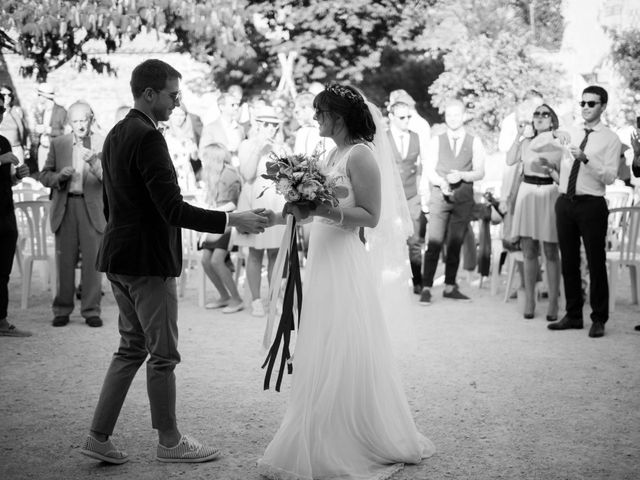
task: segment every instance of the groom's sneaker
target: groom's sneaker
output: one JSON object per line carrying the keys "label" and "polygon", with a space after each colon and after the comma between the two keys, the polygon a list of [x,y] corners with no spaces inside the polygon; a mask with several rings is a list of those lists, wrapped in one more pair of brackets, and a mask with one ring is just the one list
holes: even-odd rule
{"label": "groom's sneaker", "polygon": [[109,438],[104,442],[99,441],[90,435],[88,435],[86,439],[83,447],[80,451],[82,454],[101,461],[113,464],[121,464],[126,463],[129,459],[127,453],[117,448]]}
{"label": "groom's sneaker", "polygon": [[187,435],[183,435],[177,445],[169,448],[159,444],[157,448],[157,460],[170,463],[197,463],[210,461],[219,457],[220,453],[217,448],[203,446],[201,443]]}

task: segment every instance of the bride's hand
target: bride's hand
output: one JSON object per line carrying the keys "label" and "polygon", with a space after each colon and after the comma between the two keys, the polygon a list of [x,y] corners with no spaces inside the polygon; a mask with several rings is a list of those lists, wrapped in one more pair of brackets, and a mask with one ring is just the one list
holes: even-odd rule
{"label": "bride's hand", "polygon": [[294,215],[297,221],[303,220],[309,217],[311,213],[311,209],[309,205],[303,203],[295,202],[289,202],[285,204],[283,214],[289,214]]}

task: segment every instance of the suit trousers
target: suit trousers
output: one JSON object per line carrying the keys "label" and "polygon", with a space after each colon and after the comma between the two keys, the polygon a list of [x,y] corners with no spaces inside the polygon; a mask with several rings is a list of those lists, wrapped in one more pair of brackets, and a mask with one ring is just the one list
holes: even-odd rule
{"label": "suit trousers", "polygon": [[111,435],[130,386],[139,368],[147,358],[147,389],[150,405],[153,429],[164,431],[176,428],[176,386],[174,369],[181,359],[177,348],[178,338],[177,318],[178,305],[176,279],[172,277],[165,278],[154,276],[134,276],[108,273],[107,277],[111,283],[115,299],[119,308],[119,329],[121,338],[118,350],[114,355],[106,375],[93,419],[91,431]]}
{"label": "suit trousers", "polygon": [[0,320],[7,318],[8,300],[8,285],[14,257],[18,235],[15,218],[12,211],[9,214],[0,216],[0,221],[2,221],[2,226],[0,226]]}
{"label": "suit trousers", "polygon": [[95,264],[102,235],[91,224],[83,198],[69,196],[61,225],[55,235],[57,272],[58,276],[57,289],[52,308],[54,316],[63,316],[70,315],[74,308],[75,280],[75,270],[79,257],[82,253],[81,274],[81,284],[82,288],[81,303],[81,315],[85,318],[101,315],[101,284],[102,274],[96,270]]}
{"label": "suit trousers", "polygon": [[414,286],[422,286],[422,258],[423,254],[422,250],[424,243],[424,234],[426,221],[426,217],[422,209],[420,195],[415,196],[407,199],[410,214],[413,224],[414,234],[408,238],[407,243],[409,251],[409,257],[412,275],[412,281]]}
{"label": "suit trousers", "polygon": [[433,187],[429,205],[429,224],[427,249],[424,256],[423,271],[423,287],[433,287],[433,281],[443,244],[446,248],[445,261],[445,285],[455,285],[457,273],[460,261],[460,251],[470,221],[473,205],[473,197],[466,197],[462,200],[450,201],[445,198],[440,189]]}
{"label": "suit trousers", "polygon": [[608,225],[608,208],[604,197],[585,195],[579,195],[570,200],[563,194],[558,199],[555,206],[558,237],[561,256],[561,262],[566,301],[566,315],[572,318],[583,318],[583,299],[582,290],[580,244],[581,238],[584,245],[586,254],[590,280],[590,302],[592,310],[591,317],[593,321],[606,322],[608,318],[609,291],[606,264],[606,237]]}

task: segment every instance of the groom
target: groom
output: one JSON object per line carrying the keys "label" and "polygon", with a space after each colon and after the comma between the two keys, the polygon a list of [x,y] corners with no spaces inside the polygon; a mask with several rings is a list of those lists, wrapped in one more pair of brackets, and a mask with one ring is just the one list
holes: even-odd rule
{"label": "groom", "polygon": [[160,60],[147,60],[133,70],[130,83],[135,108],[107,134],[103,150],[104,209],[107,223],[97,260],[97,269],[107,273],[119,310],[120,345],[107,372],[88,436],[81,453],[109,463],[120,464],[128,460],[127,454],[116,448],[110,439],[129,387],[138,369],[147,358],[147,385],[153,428],[158,430],[157,460],[164,462],[204,462],[215,458],[220,454],[216,448],[206,447],[178,430],[175,411],[176,397],[175,367],[180,361],[178,346],[176,277],[180,275],[182,264],[181,227],[212,233],[222,233],[228,225],[247,233],[261,233],[267,225],[267,212],[255,210],[237,213],[227,213],[196,208],[183,201],[166,142],[157,128],[158,121],[167,121],[173,109],[180,105],[180,73]]}

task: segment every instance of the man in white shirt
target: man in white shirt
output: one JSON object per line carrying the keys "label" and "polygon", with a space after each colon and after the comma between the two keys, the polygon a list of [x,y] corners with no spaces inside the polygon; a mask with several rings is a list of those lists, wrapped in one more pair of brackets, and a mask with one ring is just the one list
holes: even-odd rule
{"label": "man in white shirt", "polygon": [[416,132],[409,129],[409,124],[412,114],[409,104],[398,102],[389,106],[389,126],[388,133],[402,182],[405,195],[413,223],[414,233],[407,241],[409,248],[409,255],[414,293],[421,294],[422,288],[422,246],[424,242],[424,235],[420,235],[426,224],[426,219],[421,206],[421,199],[418,193],[418,181],[421,169],[422,147],[419,136]]}
{"label": "man in white shirt", "polygon": [[484,176],[485,150],[480,139],[467,133],[464,127],[464,122],[466,109],[462,101],[455,99],[446,102],[445,113],[446,132],[431,139],[424,158],[420,192],[429,189],[427,181],[431,183],[431,194],[429,202],[429,228],[427,250],[424,255],[423,272],[423,287],[419,303],[428,306],[431,302],[431,288],[443,244],[446,243],[445,284],[444,297],[455,300],[470,300],[467,296],[459,291],[456,280],[461,248],[474,203],[473,181],[481,180]]}
{"label": "man in white shirt", "polygon": [[204,126],[202,130],[199,147],[199,157],[202,158],[202,152],[205,147],[214,143],[219,143],[225,146],[231,153],[233,158],[237,158],[237,151],[240,144],[245,137],[245,133],[243,128],[238,122],[240,113],[239,108],[240,104],[236,95],[228,93],[224,93],[218,97],[218,106],[221,112],[219,117],[214,121]]}
{"label": "man in white shirt", "polygon": [[608,95],[604,87],[590,86],[583,90],[581,105],[584,125],[570,129],[571,144],[569,148],[573,158],[562,158],[559,170],[559,190],[561,194],[556,203],[556,216],[566,301],[566,314],[560,321],[547,325],[550,330],[583,329],[583,299],[581,285],[580,258],[580,240],[584,245],[588,262],[590,281],[590,297],[592,326],[589,332],[590,337],[596,338],[604,335],[604,326],[608,318],[609,293],[606,266],[606,236],[608,224],[608,208],[604,197],[605,186],[613,183],[617,174],[620,161],[621,143],[617,135],[601,122],[601,116],[607,107]]}

